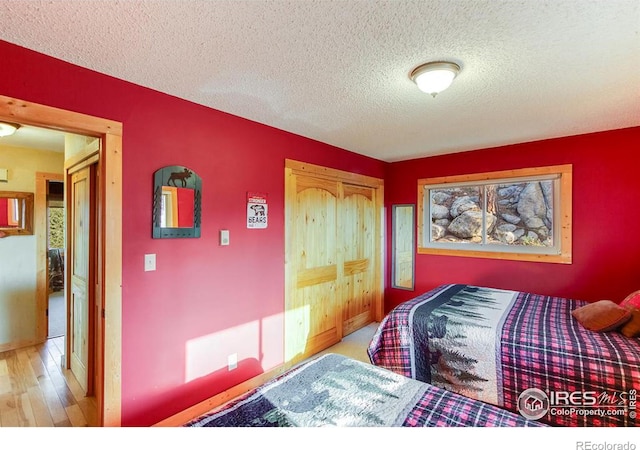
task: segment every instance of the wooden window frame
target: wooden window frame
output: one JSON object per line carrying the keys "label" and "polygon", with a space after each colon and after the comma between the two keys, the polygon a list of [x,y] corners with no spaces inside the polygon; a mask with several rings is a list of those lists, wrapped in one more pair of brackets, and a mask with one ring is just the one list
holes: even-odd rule
{"label": "wooden window frame", "polygon": [[[572,164],[518,169],[452,176],[418,179],[418,254],[442,255],[524,261],[568,264],[572,264]],[[559,233],[558,244],[552,253],[533,253],[513,251],[502,251],[473,246],[476,248],[446,248],[435,245],[427,246],[425,232],[431,233],[431,217],[426,220],[425,215],[429,210],[429,205],[425,199],[425,191],[431,186],[453,185],[478,183],[485,184],[493,180],[499,182],[524,180],[540,177],[552,177],[557,177],[559,188],[559,205],[554,207],[554,220],[555,228]]]}

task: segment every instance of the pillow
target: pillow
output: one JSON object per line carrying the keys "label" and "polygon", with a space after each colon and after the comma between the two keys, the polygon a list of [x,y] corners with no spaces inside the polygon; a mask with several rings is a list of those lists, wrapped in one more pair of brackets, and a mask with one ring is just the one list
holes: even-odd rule
{"label": "pillow", "polygon": [[597,332],[605,332],[615,330],[631,319],[631,312],[610,300],[601,300],[580,307],[572,311],[573,317],[586,329]]}
{"label": "pillow", "polygon": [[640,308],[640,290],[638,290],[630,294],[624,299],[620,302],[620,306],[627,308]]}
{"label": "pillow", "polygon": [[632,338],[640,336],[640,309],[634,308],[630,308],[629,310],[631,313],[631,319],[622,326],[619,331],[627,337]]}

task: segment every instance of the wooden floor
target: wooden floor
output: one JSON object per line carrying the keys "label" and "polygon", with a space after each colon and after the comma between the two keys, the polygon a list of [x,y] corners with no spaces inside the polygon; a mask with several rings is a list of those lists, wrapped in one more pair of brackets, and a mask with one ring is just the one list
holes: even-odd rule
{"label": "wooden floor", "polygon": [[[82,389],[71,372],[61,367],[61,356],[64,350],[65,338],[62,336],[48,340],[43,344],[0,353],[0,427],[78,427],[97,426],[97,406],[94,397],[85,397]],[[332,352],[348,356],[367,362],[366,348],[378,324],[373,323],[346,337],[339,343],[322,353]]]}
{"label": "wooden floor", "polygon": [[0,427],[84,427],[97,425],[97,407],[94,397],[87,397],[70,370],[61,369],[61,356],[64,350],[64,336],[47,340],[42,344],[0,353]]}

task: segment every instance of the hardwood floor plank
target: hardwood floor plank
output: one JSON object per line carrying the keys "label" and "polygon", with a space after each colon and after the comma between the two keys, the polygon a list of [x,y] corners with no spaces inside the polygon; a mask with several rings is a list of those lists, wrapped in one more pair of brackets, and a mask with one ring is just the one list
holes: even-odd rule
{"label": "hardwood floor plank", "polygon": [[28,353],[31,367],[33,372],[37,379],[44,375],[45,367],[43,363],[39,353],[35,347],[33,346],[29,348]]}
{"label": "hardwood floor plank", "polygon": [[[60,366],[56,361],[59,361],[59,357],[49,354],[45,362],[45,369],[48,373],[50,381],[56,392],[62,405],[66,407],[73,405],[77,403],[72,391],[68,387],[67,382]],[[53,348],[50,344],[45,347],[49,350]]]}
{"label": "hardwood floor plank", "polygon": [[66,383],[65,379],[60,373],[58,377],[52,377],[52,382],[55,390],[60,400],[61,404],[65,407],[71,406],[77,404],[76,399]]}
{"label": "hardwood floor plank", "polygon": [[35,418],[29,397],[28,391],[25,393],[16,397],[16,411],[18,416],[19,426],[24,427],[32,427],[36,426],[36,422]]}
{"label": "hardwood floor plank", "polygon": [[18,413],[16,409],[16,400],[14,394],[6,394],[0,397],[0,422],[3,427],[16,427],[20,426],[20,422],[18,418]]}
{"label": "hardwood floor plank", "polygon": [[31,361],[27,349],[17,349],[16,352],[17,358],[20,364],[19,365],[21,371],[20,376],[23,380],[24,386],[28,392],[28,388],[39,385],[36,376],[31,365]]}
{"label": "hardwood floor plank", "polygon": [[38,350],[39,354],[45,368],[52,368],[59,367],[60,363],[60,358],[54,360],[54,357],[50,351],[50,345],[44,343]]}
{"label": "hardwood floor plank", "polygon": [[[54,423],[54,426],[57,427],[71,427],[73,426],[70,420],[68,418],[63,421],[58,422]],[[66,417],[66,412],[65,415]]]}
{"label": "hardwood floor plank", "polygon": [[0,395],[6,394],[12,392],[12,388],[11,379],[8,374],[6,375],[0,375]]}
{"label": "hardwood floor plank", "polygon": [[35,426],[42,427],[53,427],[54,423],[41,390],[39,387],[29,388],[29,397],[35,420]]}
{"label": "hardwood floor plank", "polygon": [[0,376],[8,375],[8,369],[7,364],[3,355],[7,352],[4,352],[0,353]]}
{"label": "hardwood floor plank", "polygon": [[55,360],[57,364],[60,364],[61,358],[64,353],[64,351],[60,346],[56,344],[55,340],[51,339],[52,340],[48,340],[45,344],[45,347],[48,352],[54,360]]}
{"label": "hardwood floor plank", "polygon": [[13,349],[12,351],[5,352],[6,358],[5,358],[12,387],[12,392],[17,395],[17,394],[21,394],[27,391],[26,381],[16,353]]}
{"label": "hardwood floor plank", "polygon": [[61,360],[65,343],[63,336],[32,346],[0,353],[0,427],[76,427],[97,426],[98,413],[95,397],[87,397],[71,371],[62,367]]}
{"label": "hardwood floor plank", "polygon": [[64,336],[59,336],[61,337],[54,338],[49,340],[55,347],[57,351],[55,352],[60,356],[65,354],[66,350],[65,345],[66,345],[66,341]]}
{"label": "hardwood floor plank", "polygon": [[55,425],[69,419],[68,418],[65,409],[59,398],[55,388],[49,378],[46,378],[40,381],[40,387],[48,409],[53,421]]}
{"label": "hardwood floor plank", "polygon": [[84,427],[88,426],[87,422],[82,411],[78,405],[75,404],[65,408],[67,416],[69,417],[69,421],[71,422],[71,426],[76,427]]}
{"label": "hardwood floor plank", "polygon": [[85,398],[85,392],[73,374],[70,370],[65,370],[62,375],[65,379],[67,385],[73,396],[76,401],[78,401]]}
{"label": "hardwood floor plank", "polygon": [[4,355],[5,352],[0,353],[0,395],[6,394],[12,392],[11,377],[10,379],[8,368]]}
{"label": "hardwood floor plank", "polygon": [[95,397],[85,397],[82,399],[78,400],[78,405],[84,415],[87,426],[94,427],[98,426],[98,419],[97,406],[96,402]]}

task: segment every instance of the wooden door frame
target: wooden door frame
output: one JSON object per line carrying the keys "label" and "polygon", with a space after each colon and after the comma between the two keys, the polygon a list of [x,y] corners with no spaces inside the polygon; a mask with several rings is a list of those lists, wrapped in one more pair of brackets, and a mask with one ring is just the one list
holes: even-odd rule
{"label": "wooden door frame", "polygon": [[[292,282],[295,278],[294,273],[296,269],[292,263],[295,259],[292,253],[291,242],[293,234],[291,221],[293,216],[292,207],[289,201],[291,193],[294,188],[291,184],[291,175],[302,175],[371,188],[375,191],[375,213],[376,233],[374,255],[375,275],[376,273],[375,284],[378,288],[373,303],[373,317],[376,322],[380,322],[384,316],[384,304],[383,300],[384,284],[383,264],[384,234],[384,180],[377,178],[289,159],[285,159],[285,298],[284,303],[285,324],[291,300],[290,295],[295,287]],[[287,338],[285,325],[284,347],[283,355],[287,355]],[[340,320],[342,324],[342,314],[340,310]],[[340,325],[340,335],[342,327]]]}
{"label": "wooden door frame", "polygon": [[[100,356],[96,362],[97,376],[96,398],[98,405],[98,425],[103,426],[121,426],[121,405],[122,285],[122,123],[52,107],[14,98],[0,95],[0,121],[29,125],[100,138],[101,144],[99,152],[98,195],[100,202],[98,206],[98,246],[100,255],[98,263],[97,288],[102,303],[103,321],[99,324],[97,348]],[[40,333],[46,333],[46,326],[39,329]],[[45,276],[44,271],[39,271],[37,276]],[[39,290],[40,296],[47,293],[43,290]],[[40,304],[44,300],[40,298],[36,301]],[[47,285],[40,281],[38,286]]]}

